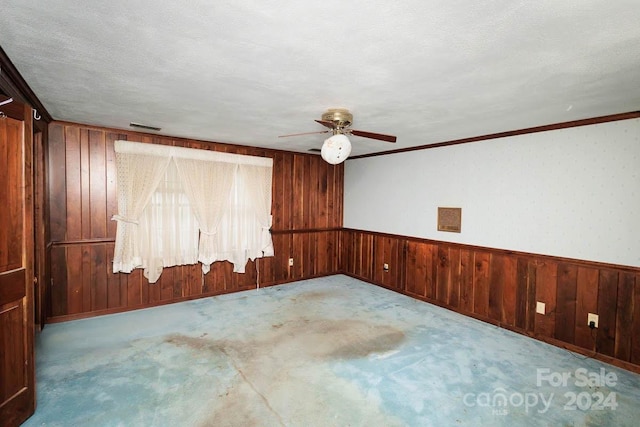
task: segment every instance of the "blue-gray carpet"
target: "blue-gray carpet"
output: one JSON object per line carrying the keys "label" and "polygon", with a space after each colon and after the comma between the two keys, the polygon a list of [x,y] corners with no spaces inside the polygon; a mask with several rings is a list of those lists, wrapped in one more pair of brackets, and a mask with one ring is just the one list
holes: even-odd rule
{"label": "blue-gray carpet", "polygon": [[637,426],[640,419],[640,376],[348,277],[340,275],[91,319],[48,325],[37,339],[37,378],[38,408],[25,426],[499,426]]}

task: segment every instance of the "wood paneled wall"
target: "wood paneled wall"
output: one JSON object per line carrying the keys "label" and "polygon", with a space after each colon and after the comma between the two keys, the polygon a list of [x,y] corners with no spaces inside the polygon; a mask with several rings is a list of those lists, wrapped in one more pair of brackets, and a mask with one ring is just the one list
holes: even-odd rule
{"label": "wood paneled wall", "polygon": [[[339,231],[342,224],[343,165],[333,166],[326,163],[319,156],[164,137],[134,132],[100,128],[70,123],[54,122],[49,127],[48,160],[48,213],[50,279],[48,293],[48,321],[62,320],[133,309],[240,290],[255,288],[258,281],[263,286],[336,273],[339,266]],[[232,273],[232,264],[225,262],[214,263],[209,274],[203,276],[200,265],[166,268],[157,284],[149,284],[139,270],[126,274],[111,272],[116,223],[110,219],[117,209],[114,141],[118,139],[220,151],[274,158],[272,220],[272,231],[276,256],[258,260],[257,271],[253,263],[247,266],[246,274]],[[288,265],[289,257],[294,259],[293,268]]]}
{"label": "wood paneled wall", "polygon": [[[346,274],[453,310],[629,369],[640,373],[640,269],[635,268],[521,253],[349,229],[343,229],[342,234],[343,253],[340,267]],[[587,322],[587,313],[599,314],[599,328],[590,330]],[[546,314],[536,314],[536,301],[545,302]],[[383,267],[386,262],[390,269],[385,272]]]}

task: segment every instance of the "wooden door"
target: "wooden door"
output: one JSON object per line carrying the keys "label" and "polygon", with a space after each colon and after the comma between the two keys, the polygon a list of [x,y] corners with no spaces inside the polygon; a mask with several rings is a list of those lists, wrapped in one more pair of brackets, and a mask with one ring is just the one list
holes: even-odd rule
{"label": "wooden door", "polygon": [[0,426],[18,426],[35,411],[35,378],[33,341],[34,337],[33,278],[33,230],[32,133],[31,109],[12,105],[11,110],[17,110],[18,114],[0,118]]}

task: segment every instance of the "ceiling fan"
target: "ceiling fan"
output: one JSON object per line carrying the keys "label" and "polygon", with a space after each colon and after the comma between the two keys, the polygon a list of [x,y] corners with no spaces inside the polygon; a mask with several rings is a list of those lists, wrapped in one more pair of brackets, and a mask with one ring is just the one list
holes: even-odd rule
{"label": "ceiling fan", "polygon": [[349,155],[351,151],[351,144],[346,135],[353,135],[393,143],[397,140],[396,136],[388,135],[353,129],[350,128],[353,120],[353,116],[347,109],[337,108],[332,108],[323,113],[320,120],[314,120],[318,123],[330,129],[327,130],[283,135],[278,137],[288,137],[315,134],[330,133],[334,133],[330,138],[326,139],[322,147],[321,154],[324,160],[332,164],[338,164],[345,160]]}

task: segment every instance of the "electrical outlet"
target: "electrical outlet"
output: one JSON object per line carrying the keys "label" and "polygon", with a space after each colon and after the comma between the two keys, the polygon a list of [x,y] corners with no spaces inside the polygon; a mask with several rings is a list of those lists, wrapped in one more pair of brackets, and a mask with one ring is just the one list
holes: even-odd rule
{"label": "electrical outlet", "polygon": [[388,263],[384,263],[383,266],[383,270],[386,272],[390,271],[389,270],[389,265]]}
{"label": "electrical outlet", "polygon": [[539,300],[536,304],[536,313],[544,315],[545,313],[546,315],[546,306],[544,302],[539,302]]}
{"label": "electrical outlet", "polygon": [[289,267],[293,267],[294,265],[294,260],[293,258],[289,258]]}
{"label": "electrical outlet", "polygon": [[595,323],[594,324],[593,328],[598,328],[598,322],[599,316],[596,314],[592,313],[588,313],[587,325],[591,326],[591,322]]}

